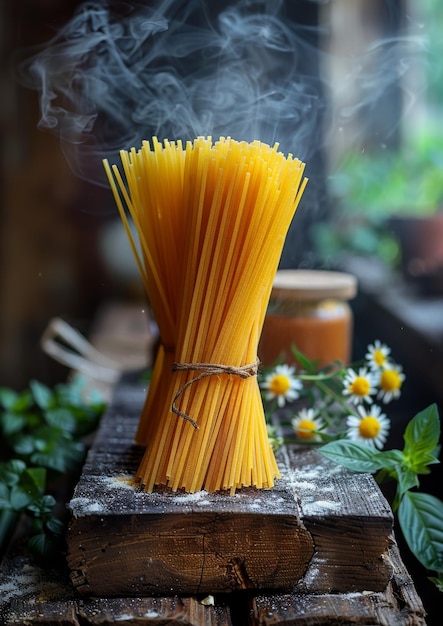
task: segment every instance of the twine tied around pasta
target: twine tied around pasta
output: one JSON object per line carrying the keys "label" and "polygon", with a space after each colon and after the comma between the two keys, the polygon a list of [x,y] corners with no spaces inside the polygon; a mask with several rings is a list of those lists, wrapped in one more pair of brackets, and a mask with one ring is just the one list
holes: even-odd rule
{"label": "twine tied around pasta", "polygon": [[190,422],[195,429],[199,428],[197,423],[188,415],[177,408],[175,404],[178,399],[189,386],[208,376],[223,374],[234,375],[244,379],[257,375],[260,362],[258,358],[254,362],[238,367],[229,365],[208,363],[174,363],[172,367],[172,371],[201,371],[202,373],[184,384],[176,393],[173,399],[171,409],[173,413],[178,415]]}

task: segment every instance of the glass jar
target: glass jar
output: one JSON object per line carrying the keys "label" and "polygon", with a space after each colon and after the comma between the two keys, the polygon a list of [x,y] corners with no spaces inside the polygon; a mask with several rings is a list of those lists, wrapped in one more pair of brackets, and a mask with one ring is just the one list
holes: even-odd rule
{"label": "glass jar", "polygon": [[265,366],[273,366],[279,358],[281,362],[292,364],[297,362],[291,351],[292,344],[311,360],[317,360],[320,367],[335,361],[345,364],[349,363],[352,353],[353,316],[348,301],[356,295],[357,289],[356,277],[343,272],[310,270],[279,270],[276,275],[259,345],[258,356]]}

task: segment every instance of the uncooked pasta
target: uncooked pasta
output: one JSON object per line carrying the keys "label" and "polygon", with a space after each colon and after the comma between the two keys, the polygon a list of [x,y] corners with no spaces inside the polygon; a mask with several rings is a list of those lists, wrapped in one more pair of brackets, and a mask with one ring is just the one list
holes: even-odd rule
{"label": "uncooked pasta", "polygon": [[[135,439],[146,447],[136,478],[147,492],[161,487],[190,492],[228,490],[232,493],[244,486],[269,489],[280,474],[268,439],[266,422],[257,379],[257,348],[273,283],[287,232],[307,182],[302,161],[258,141],[249,143],[223,137],[214,142],[210,137],[198,137],[192,143],[145,141],[139,150],[121,151],[121,168],[104,163],[112,191],[136,258],[160,333],[161,343],[154,366],[152,378]],[[129,225],[129,217],[133,220],[139,238],[140,254]]]}

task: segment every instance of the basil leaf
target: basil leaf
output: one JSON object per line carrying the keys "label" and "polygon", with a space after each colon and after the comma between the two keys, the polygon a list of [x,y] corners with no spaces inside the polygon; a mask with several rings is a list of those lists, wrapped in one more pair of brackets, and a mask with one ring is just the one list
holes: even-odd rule
{"label": "basil leaf", "polygon": [[65,535],[66,529],[65,524],[60,520],[54,517],[51,517],[46,523],[46,527],[49,531],[55,535],[62,537]]}
{"label": "basil leaf", "polygon": [[439,441],[440,433],[440,423],[437,404],[433,404],[422,411],[416,414],[406,427],[404,435],[405,446],[404,453],[408,460],[410,467],[416,471],[435,461],[430,460],[430,455],[435,459],[434,453]]}
{"label": "basil leaf", "polygon": [[8,411],[4,413],[1,419],[2,427],[3,432],[6,437],[10,435],[14,434],[22,430],[26,425],[27,421],[24,415],[17,414]]}
{"label": "basil leaf", "polygon": [[55,498],[52,496],[47,494],[42,496],[34,501],[31,505],[28,506],[28,509],[33,512],[40,516],[50,514],[56,503]]}
{"label": "basil leaf", "polygon": [[44,415],[46,423],[49,425],[68,432],[75,432],[76,428],[76,421],[75,417],[71,411],[67,408],[62,407],[58,407],[45,411]]}
{"label": "basil leaf", "polygon": [[3,386],[0,390],[0,405],[4,407],[2,408],[12,410],[14,405],[18,398],[18,394],[14,391],[8,388],[3,388]]}
{"label": "basil leaf", "polygon": [[38,557],[46,560],[52,558],[57,548],[57,541],[54,536],[48,535],[44,533],[39,533],[30,538],[28,542],[28,545],[32,553]]}
{"label": "basil leaf", "polygon": [[375,460],[379,461],[380,467],[389,470],[396,470],[398,466],[405,463],[405,456],[403,452],[399,450],[394,449],[392,450],[376,452],[374,455]]}
{"label": "basil leaf", "polygon": [[26,469],[26,465],[24,461],[17,459],[13,459],[5,463],[0,465],[0,481],[6,485],[11,486],[19,482],[22,472]]}
{"label": "basil leaf", "polygon": [[85,448],[82,443],[62,437],[60,437],[57,442],[49,447],[43,452],[34,452],[30,459],[33,464],[42,466],[56,471],[62,473],[76,468],[83,461],[85,453]]}
{"label": "basil leaf", "polygon": [[35,494],[42,493],[45,488],[46,484],[46,469],[38,467],[32,467],[26,469],[23,473],[20,480],[20,485],[28,488],[34,490]]}
{"label": "basil leaf", "polygon": [[396,468],[397,477],[399,494],[400,497],[404,495],[408,490],[414,487],[419,487],[419,482],[418,477],[416,472],[405,466],[401,465]]}
{"label": "basil leaf", "polygon": [[27,390],[17,395],[15,401],[12,406],[12,410],[16,413],[20,413],[24,412],[32,407],[33,403],[33,399],[32,395],[29,390]]}
{"label": "basil leaf", "polygon": [[32,503],[34,499],[34,495],[25,490],[19,485],[16,485],[12,487],[10,494],[10,500],[11,506],[14,511],[21,511],[25,509]]}
{"label": "basil leaf", "polygon": [[442,572],[439,576],[435,577],[429,577],[429,580],[436,586],[439,591],[443,593],[443,574]]}
{"label": "basil leaf", "polygon": [[51,408],[54,404],[54,395],[50,388],[43,384],[35,380],[30,382],[30,387],[35,401],[38,406],[43,410]]}
{"label": "basil leaf", "polygon": [[443,502],[432,495],[408,491],[404,495],[399,504],[398,513],[399,523],[405,539],[411,551],[423,565],[427,569],[443,573],[443,530],[442,526],[443,512]]}
{"label": "basil leaf", "polygon": [[21,435],[21,434],[14,437],[13,442],[13,449],[16,454],[26,456],[32,454],[35,448],[35,440],[33,436],[28,434]]}
{"label": "basil leaf", "polygon": [[382,468],[381,462],[376,457],[376,452],[363,444],[347,440],[339,440],[326,444],[317,450],[324,456],[342,465],[355,472],[362,472],[373,473]]}

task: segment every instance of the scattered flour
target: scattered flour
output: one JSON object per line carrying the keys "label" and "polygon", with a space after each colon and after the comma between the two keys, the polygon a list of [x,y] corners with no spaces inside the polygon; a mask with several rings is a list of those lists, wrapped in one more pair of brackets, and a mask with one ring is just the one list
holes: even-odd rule
{"label": "scattered flour", "polygon": [[203,498],[207,498],[209,492],[203,491],[197,491],[199,492],[181,494],[175,495],[171,500],[174,504],[191,503],[199,503]]}
{"label": "scattered flour", "polygon": [[332,511],[341,509],[342,505],[340,502],[328,500],[314,500],[310,502],[303,500],[302,505],[302,510],[305,515],[320,515],[328,513]]}

